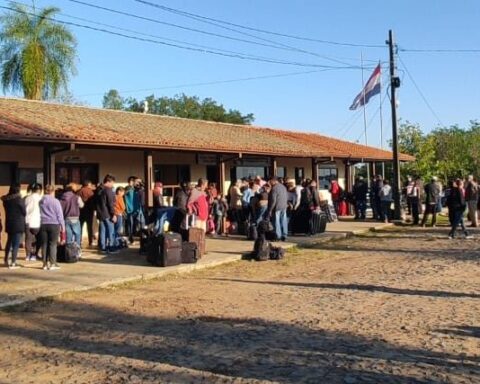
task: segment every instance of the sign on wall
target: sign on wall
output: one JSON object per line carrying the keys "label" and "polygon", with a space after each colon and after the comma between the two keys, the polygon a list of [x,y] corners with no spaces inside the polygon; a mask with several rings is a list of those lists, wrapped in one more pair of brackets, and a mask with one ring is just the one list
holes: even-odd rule
{"label": "sign on wall", "polygon": [[216,154],[197,154],[197,164],[200,165],[217,165],[218,163],[218,159]]}

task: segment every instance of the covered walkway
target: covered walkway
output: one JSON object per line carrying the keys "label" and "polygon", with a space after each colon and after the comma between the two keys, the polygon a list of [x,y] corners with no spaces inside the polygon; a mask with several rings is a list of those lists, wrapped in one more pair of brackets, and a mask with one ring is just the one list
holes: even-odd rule
{"label": "covered walkway", "polygon": [[[150,266],[143,255],[139,255],[137,245],[125,250],[117,254],[106,257],[95,252],[86,250],[81,261],[76,264],[63,264],[61,270],[48,272],[41,270],[41,262],[24,262],[22,250],[20,264],[25,267],[16,270],[0,269],[0,308],[23,303],[45,297],[52,297],[70,292],[106,287],[146,279],[151,279],[179,273],[185,273],[195,270],[212,267],[240,260],[242,256],[250,252],[253,247],[253,242],[247,240],[243,237],[236,236],[225,238],[214,239],[208,238],[207,243],[208,254],[196,264],[183,264],[179,266],[163,268],[158,268]],[[291,237],[289,243],[280,243],[284,247],[290,247],[323,241],[385,227],[386,224],[373,222],[358,222],[347,219],[334,223],[328,224],[326,233],[312,237]]]}

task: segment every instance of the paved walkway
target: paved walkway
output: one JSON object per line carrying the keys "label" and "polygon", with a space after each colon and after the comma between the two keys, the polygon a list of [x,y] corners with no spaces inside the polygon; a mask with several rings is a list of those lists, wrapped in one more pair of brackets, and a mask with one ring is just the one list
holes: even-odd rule
{"label": "paved walkway", "polygon": [[[93,251],[85,250],[81,262],[74,264],[63,264],[61,270],[55,271],[42,271],[40,262],[25,262],[23,258],[24,252],[20,250],[20,263],[24,267],[16,270],[9,270],[5,268],[0,268],[0,308],[23,303],[45,297],[50,297],[73,291],[78,291],[109,286],[139,280],[156,278],[175,273],[184,273],[199,269],[215,266],[240,260],[242,256],[251,251],[253,247],[253,243],[239,236],[207,240],[207,254],[196,264],[183,264],[179,266],[160,268],[150,266],[143,255],[139,255],[138,248],[134,246],[115,255],[106,256],[100,255]],[[329,240],[336,237],[342,237],[352,234],[364,232],[376,228],[382,228],[386,224],[371,222],[358,222],[349,219],[334,223],[328,224],[326,233],[312,237],[299,236],[290,238],[288,243],[280,243],[284,247],[289,247]]]}

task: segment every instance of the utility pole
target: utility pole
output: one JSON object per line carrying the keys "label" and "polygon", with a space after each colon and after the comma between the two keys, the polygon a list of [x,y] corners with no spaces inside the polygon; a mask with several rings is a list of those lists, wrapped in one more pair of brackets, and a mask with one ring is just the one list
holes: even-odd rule
{"label": "utility pole", "polygon": [[396,88],[400,87],[400,79],[396,76],[395,57],[395,51],[396,47],[394,40],[393,31],[389,29],[389,39],[385,42],[389,47],[390,65],[391,105],[392,127],[393,159],[393,170],[394,176],[392,181],[394,204],[394,220],[400,220],[402,216],[401,211],[401,207],[400,190],[401,186],[400,175],[400,168],[398,146],[397,124],[396,103]]}

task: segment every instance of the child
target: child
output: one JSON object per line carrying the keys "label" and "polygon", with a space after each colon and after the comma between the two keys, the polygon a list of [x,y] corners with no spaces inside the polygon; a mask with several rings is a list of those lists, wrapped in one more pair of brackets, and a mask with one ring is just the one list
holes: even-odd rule
{"label": "child", "polygon": [[121,241],[123,234],[123,219],[126,210],[125,205],[125,201],[124,199],[125,189],[121,186],[116,189],[116,198],[114,207],[114,211],[116,216],[116,221],[114,226],[115,240],[116,246],[120,248],[122,246]]}
{"label": "child", "polygon": [[226,216],[227,206],[226,200],[224,199],[222,195],[217,195],[217,196],[214,200],[212,206],[212,212],[214,220],[215,226],[215,230],[214,234],[216,235],[220,235],[222,234],[223,226],[223,218]]}

